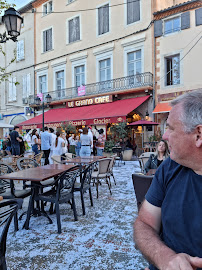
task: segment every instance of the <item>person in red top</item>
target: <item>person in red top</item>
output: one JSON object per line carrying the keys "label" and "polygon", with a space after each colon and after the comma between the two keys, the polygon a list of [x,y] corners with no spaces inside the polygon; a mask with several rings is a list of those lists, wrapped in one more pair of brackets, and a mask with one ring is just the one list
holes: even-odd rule
{"label": "person in red top", "polygon": [[105,140],[104,130],[102,128],[99,130],[99,134],[98,139],[96,145],[97,152],[97,156],[103,156],[104,146],[105,146],[105,142],[106,138]]}

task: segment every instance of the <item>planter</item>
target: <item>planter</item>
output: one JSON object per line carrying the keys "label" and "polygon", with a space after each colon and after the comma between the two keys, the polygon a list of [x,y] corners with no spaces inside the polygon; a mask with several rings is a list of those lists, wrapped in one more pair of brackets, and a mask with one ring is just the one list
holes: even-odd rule
{"label": "planter", "polygon": [[127,149],[129,150],[124,150],[123,153],[123,160],[126,161],[130,161],[132,158],[133,150],[131,149]]}

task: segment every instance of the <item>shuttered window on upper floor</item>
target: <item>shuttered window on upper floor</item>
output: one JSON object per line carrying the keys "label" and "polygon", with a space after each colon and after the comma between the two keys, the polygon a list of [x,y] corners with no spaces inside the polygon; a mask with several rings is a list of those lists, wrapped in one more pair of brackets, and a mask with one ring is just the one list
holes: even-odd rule
{"label": "shuttered window on upper floor", "polygon": [[13,77],[9,78],[9,87],[8,96],[8,100],[9,102],[16,101],[17,97],[16,92],[16,77]]}
{"label": "shuttered window on upper floor", "polygon": [[31,94],[31,75],[30,73],[23,76],[23,91],[22,95],[23,93],[23,98],[28,98]]}
{"label": "shuttered window on upper floor", "polygon": [[99,8],[98,9],[98,35],[101,35],[105,33],[109,32],[109,4],[107,4]]}
{"label": "shuttered window on upper floor", "polygon": [[17,61],[23,60],[25,58],[24,49],[24,40],[19,40],[17,43],[17,53],[16,57]]}
{"label": "shuttered window on upper floor", "polygon": [[202,25],[202,8],[197,9],[195,10],[195,14],[196,26]]}
{"label": "shuttered window on upper floor", "polygon": [[52,1],[48,1],[50,2],[45,2],[47,3],[43,4],[42,10],[43,8],[43,16],[48,15],[46,14],[52,13],[53,9],[53,5]]}
{"label": "shuttered window on upper floor", "polygon": [[70,43],[80,40],[80,18],[78,17],[76,17],[74,18],[70,20],[69,20],[68,24],[69,28],[69,43]]}
{"label": "shuttered window on upper floor", "polygon": [[43,32],[43,52],[46,52],[53,49],[52,44],[52,28],[49,29],[44,31]]}
{"label": "shuttered window on upper floor", "polygon": [[127,24],[130,24],[136,22],[140,20],[140,0],[127,0]]}

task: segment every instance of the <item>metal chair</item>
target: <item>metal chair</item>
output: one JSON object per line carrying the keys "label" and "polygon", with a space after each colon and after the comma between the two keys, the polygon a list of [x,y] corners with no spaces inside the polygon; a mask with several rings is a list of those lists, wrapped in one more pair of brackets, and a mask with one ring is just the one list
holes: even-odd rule
{"label": "metal chair", "polygon": [[138,210],[139,212],[142,202],[143,202],[148,189],[149,189],[150,186],[153,178],[153,176],[148,176],[140,174],[132,174],[133,185],[134,187],[136,198]]}
{"label": "metal chair", "polygon": [[145,152],[141,154],[138,158],[140,165],[142,173],[144,173],[144,167],[149,158],[151,154],[156,154],[153,152]]}
{"label": "metal chair", "polygon": [[113,168],[115,161],[116,155],[113,155],[110,157],[111,159],[108,170],[109,171],[109,175],[112,176],[115,184],[116,186],[116,182],[113,172]]}
{"label": "metal chair", "polygon": [[98,171],[93,171],[92,174],[92,179],[94,184],[95,182],[97,194],[97,198],[99,197],[98,186],[101,185],[101,179],[105,179],[106,182],[108,186],[110,193],[111,194],[112,194],[111,189],[111,185],[109,171],[109,165],[111,161],[111,158],[103,158],[105,159],[101,159],[97,162],[98,164]]}
{"label": "metal chair", "polygon": [[10,200],[8,201],[2,201],[0,204],[0,226],[2,226],[4,225],[1,235],[0,240],[0,269],[3,270],[7,270],[7,266],[5,257],[6,249],[6,243],[8,230],[13,217],[17,216],[17,211],[20,206],[21,208],[22,202],[22,200]]}
{"label": "metal chair", "polygon": [[[42,193],[35,194],[35,196],[31,202],[33,202],[29,205],[27,217],[29,219],[33,205],[34,200],[37,201],[50,202],[54,204],[55,204],[55,208],[56,212],[57,220],[58,233],[61,233],[61,228],[60,213],[59,204],[66,203],[71,201],[71,205],[73,210],[75,222],[76,221],[78,220],[74,198],[74,184],[77,177],[78,175],[79,177],[80,171],[79,166],[75,166],[62,174],[55,180],[53,181],[52,185],[52,189],[44,192]],[[46,187],[46,185],[42,185],[44,186],[42,187]],[[51,185],[47,185],[49,188],[50,186]],[[37,187],[37,182],[36,185]]]}
{"label": "metal chair", "polygon": [[117,159],[118,163],[118,166],[121,164],[125,165],[125,162],[123,160],[123,148],[121,147],[113,147],[112,150],[112,152],[117,154],[115,158],[115,162]]}
{"label": "metal chair", "polygon": [[85,215],[85,211],[84,196],[84,192],[88,190],[89,191],[89,195],[91,204],[91,206],[93,206],[93,202],[91,190],[91,183],[92,169],[93,165],[91,164],[89,165],[81,171],[80,183],[75,182],[74,188],[74,192],[75,192],[79,191],[81,196],[81,201],[83,213],[83,215]]}

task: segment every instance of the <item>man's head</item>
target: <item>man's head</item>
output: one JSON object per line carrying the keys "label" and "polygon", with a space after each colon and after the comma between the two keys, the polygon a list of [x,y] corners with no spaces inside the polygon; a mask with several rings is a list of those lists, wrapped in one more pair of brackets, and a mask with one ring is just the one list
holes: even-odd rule
{"label": "man's head", "polygon": [[53,128],[49,128],[49,132],[52,133],[54,133],[54,129]]}
{"label": "man's head", "polygon": [[44,131],[48,131],[48,127],[44,127]]}
{"label": "man's head", "polygon": [[167,122],[168,129],[163,136],[163,139],[168,141],[170,152],[170,157],[177,162],[185,166],[193,168],[191,164],[200,160],[201,160],[202,150],[202,90],[196,90],[185,94],[180,96],[171,102],[172,109],[171,110]]}
{"label": "man's head", "polygon": [[18,132],[19,130],[19,126],[14,126],[14,130]]}

